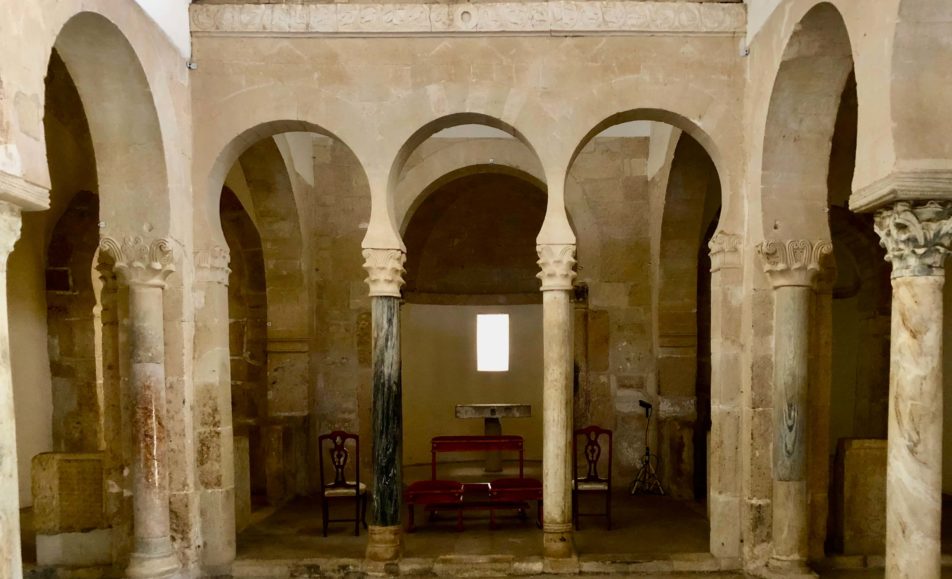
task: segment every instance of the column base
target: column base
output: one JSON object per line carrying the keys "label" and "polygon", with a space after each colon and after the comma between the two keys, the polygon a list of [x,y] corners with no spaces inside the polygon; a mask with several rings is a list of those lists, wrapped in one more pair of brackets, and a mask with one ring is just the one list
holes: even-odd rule
{"label": "column base", "polygon": [[814,579],[818,577],[816,573],[810,569],[804,560],[800,559],[789,559],[773,556],[768,561],[764,574],[765,578],[804,579]]}
{"label": "column base", "polygon": [[571,559],[576,557],[571,523],[570,524],[554,526],[545,525],[543,531],[543,556],[547,559]]}
{"label": "column base", "polygon": [[365,555],[367,560],[378,562],[394,561],[400,558],[402,553],[402,530],[400,526],[375,526],[371,525],[368,530],[368,541]]}
{"label": "column base", "polygon": [[163,538],[149,540],[137,539],[135,550],[131,555],[129,563],[126,569],[125,576],[131,579],[164,579],[176,576],[180,566],[178,559],[172,548],[171,541],[167,536]]}

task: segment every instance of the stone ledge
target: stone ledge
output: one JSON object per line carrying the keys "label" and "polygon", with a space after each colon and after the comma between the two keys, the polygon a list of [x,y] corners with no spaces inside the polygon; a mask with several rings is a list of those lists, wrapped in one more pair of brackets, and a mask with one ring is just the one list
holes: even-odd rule
{"label": "stone ledge", "polygon": [[40,211],[49,209],[49,189],[45,187],[32,183],[19,176],[0,171],[0,200],[16,205],[25,211]]}
{"label": "stone ledge", "polygon": [[858,213],[871,212],[901,200],[915,201],[938,200],[952,200],[952,169],[914,169],[912,170],[899,170],[854,192],[849,201],[850,210]]}
{"label": "stone ledge", "polygon": [[581,35],[637,35],[646,34],[742,36],[746,33],[746,7],[742,4],[641,1],[635,2],[592,0],[550,0],[552,1],[442,4],[267,4],[192,5],[190,11],[192,36],[240,35],[289,36],[398,36],[491,35],[495,34],[572,36]]}

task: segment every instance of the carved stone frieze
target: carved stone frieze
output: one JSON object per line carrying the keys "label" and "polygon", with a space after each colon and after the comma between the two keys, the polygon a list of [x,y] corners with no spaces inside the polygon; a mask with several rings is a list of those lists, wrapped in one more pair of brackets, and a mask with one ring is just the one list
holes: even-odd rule
{"label": "carved stone frieze", "polygon": [[164,287],[166,278],[175,270],[173,260],[174,256],[171,241],[164,238],[146,240],[139,236],[129,236],[120,241],[112,237],[103,237],[100,242],[100,252],[113,261],[113,267],[120,280],[129,285],[144,285]]}
{"label": "carved stone frieze", "polygon": [[831,266],[832,258],[832,243],[827,240],[814,241],[802,239],[794,240],[766,240],[758,246],[758,252],[762,258],[764,269],[774,287],[797,286],[813,287],[823,269]]}
{"label": "carved stone frieze", "polygon": [[952,201],[900,201],[876,213],[874,227],[881,240],[881,244],[886,250],[886,260],[892,264],[892,277],[933,276],[944,276],[944,261],[952,246]]}
{"label": "carved stone frieze", "polygon": [[374,297],[386,296],[393,297],[401,297],[401,289],[404,284],[403,274],[405,273],[404,264],[406,260],[406,256],[404,252],[398,249],[364,249],[362,253],[365,260],[364,267],[368,274],[365,281],[369,287],[369,296]]}
{"label": "carved stone frieze", "polygon": [[577,274],[574,270],[576,262],[575,255],[576,245],[564,244],[562,245],[537,245],[537,253],[540,259],[536,262],[542,270],[536,275],[541,281],[541,291],[562,290],[572,290],[574,280]]}
{"label": "carved stone frieze", "polygon": [[230,253],[228,247],[217,246],[212,247],[212,248],[201,250],[195,252],[195,261],[196,281],[203,282],[218,283],[224,285],[228,285],[229,275],[231,271],[229,267],[230,257]]}
{"label": "carved stone frieze", "polygon": [[524,34],[565,35],[600,34],[664,34],[741,35],[746,31],[746,10],[743,4],[643,1],[553,0],[528,2],[453,3],[303,4],[193,4],[190,9],[191,31],[197,35],[251,34],[373,36],[385,35]]}
{"label": "carved stone frieze", "polygon": [[741,252],[742,236],[729,233],[719,229],[712,237],[708,244],[710,252],[711,266],[711,272],[716,272],[722,269],[732,268],[735,269],[741,267]]}

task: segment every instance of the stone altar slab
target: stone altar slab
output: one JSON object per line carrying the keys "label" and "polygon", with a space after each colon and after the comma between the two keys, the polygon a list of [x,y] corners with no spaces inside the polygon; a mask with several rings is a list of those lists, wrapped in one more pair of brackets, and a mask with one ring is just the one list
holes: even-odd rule
{"label": "stone altar slab", "polygon": [[[458,419],[484,418],[484,435],[502,435],[502,428],[500,418],[526,418],[531,417],[531,405],[527,404],[460,404],[455,406],[455,414]],[[500,455],[499,451],[487,452],[485,468],[485,472],[501,472],[502,468]]]}

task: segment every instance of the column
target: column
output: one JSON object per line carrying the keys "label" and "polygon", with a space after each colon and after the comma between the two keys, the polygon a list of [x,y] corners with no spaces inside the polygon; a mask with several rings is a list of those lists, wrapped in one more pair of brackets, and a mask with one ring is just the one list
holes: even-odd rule
{"label": "column", "polygon": [[400,306],[405,257],[404,251],[396,249],[365,249],[363,253],[372,305],[372,449],[374,469],[373,478],[373,508],[366,555],[368,560],[378,562],[391,561],[400,557],[402,548],[400,520],[402,499],[402,410],[400,332]]}
{"label": "column", "polygon": [[710,548],[713,555],[720,558],[739,560],[741,556],[741,477],[740,466],[741,356],[742,349],[740,339],[743,272],[741,268],[741,251],[742,237],[718,230],[709,242],[711,266],[711,431],[709,458],[709,488]]}
{"label": "column", "polygon": [[886,511],[886,577],[890,579],[938,579],[940,575],[940,541],[943,395],[943,311],[944,261],[952,243],[952,202],[901,202],[876,213],[875,227],[892,265],[892,310],[887,458]]}
{"label": "column", "polygon": [[768,564],[771,569],[786,574],[807,574],[808,534],[807,468],[808,410],[810,319],[814,284],[820,268],[820,262],[833,252],[829,241],[802,240],[764,241],[758,248],[767,274],[774,288],[774,341],[773,405],[774,427],[773,449],[772,552]]}
{"label": "column", "polygon": [[235,505],[235,477],[229,341],[229,306],[228,302],[229,252],[226,247],[217,246],[196,253],[195,343],[194,387],[195,391],[195,423],[198,453],[198,476],[200,488],[200,510],[203,545],[202,564],[204,572],[212,577],[229,575],[236,552]]}
{"label": "column", "polygon": [[0,576],[21,579],[22,571],[16,437],[13,389],[10,361],[8,304],[7,299],[7,261],[20,234],[21,220],[19,207],[0,201]]}
{"label": "column", "polygon": [[575,245],[537,245],[541,271],[538,275],[543,293],[543,344],[544,366],[543,389],[543,554],[548,559],[574,558],[575,552],[572,532],[571,501],[571,439],[573,427],[573,334],[572,325],[573,311],[572,298],[575,258]]}
{"label": "column", "polygon": [[167,459],[163,293],[166,278],[174,269],[171,243],[166,239],[146,240],[140,237],[127,237],[121,242],[105,236],[101,241],[101,251],[114,261],[114,268],[120,281],[128,286],[128,311],[130,392],[133,399],[133,525],[134,545],[126,575],[131,578],[153,578],[172,577],[180,566],[170,539],[169,490]]}

